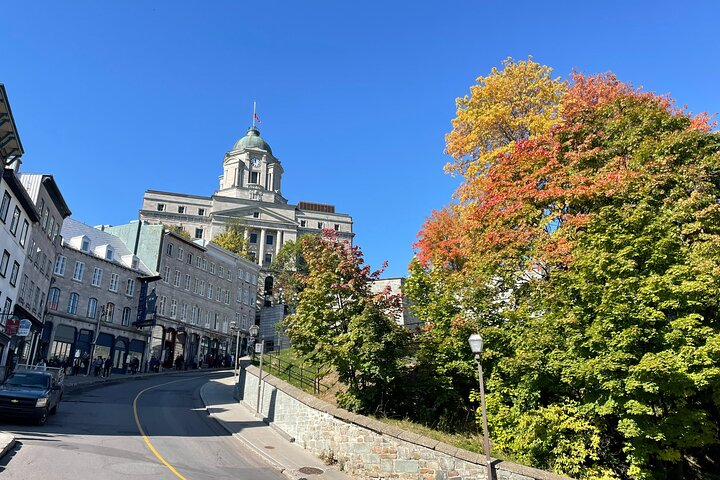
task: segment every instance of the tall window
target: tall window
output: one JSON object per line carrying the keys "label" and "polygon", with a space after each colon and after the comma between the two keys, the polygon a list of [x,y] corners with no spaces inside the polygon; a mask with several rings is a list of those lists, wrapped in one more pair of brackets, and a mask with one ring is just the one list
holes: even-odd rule
{"label": "tall window", "polygon": [[178,259],[179,261],[183,261],[184,259],[184,249],[182,248],[178,248]]}
{"label": "tall window", "polygon": [[130,325],[131,315],[131,310],[128,306],[123,308],[122,321],[122,325],[124,326],[128,326]]}
{"label": "tall window", "polygon": [[187,257],[187,263],[188,265],[192,265],[193,257],[192,253],[188,252]]}
{"label": "tall window", "polygon": [[170,312],[170,316],[171,318],[175,319],[177,315],[177,301],[174,299],[171,300]]}
{"label": "tall window", "polygon": [[2,203],[0,206],[0,219],[4,224],[6,221],[7,215],[9,210],[10,202],[11,198],[9,192],[5,191],[3,196]]}
{"label": "tall window", "polygon": [[67,313],[72,314],[76,314],[79,300],[79,296],[77,293],[73,292],[74,293],[71,293],[69,298],[67,310]]}
{"label": "tall window", "polygon": [[170,266],[166,266],[164,271],[163,280],[164,283],[169,283],[170,281],[170,273],[171,271]]}
{"label": "tall window", "polygon": [[175,287],[179,287],[180,286],[181,278],[181,272],[178,270],[176,270],[175,274],[174,285]]}
{"label": "tall window", "polygon": [[13,216],[11,221],[10,230],[11,234],[16,235],[17,229],[19,224],[20,216],[20,209],[16,206],[14,209]]}
{"label": "tall window", "polygon": [[181,313],[180,318],[182,321],[186,321],[187,319],[187,313],[188,305],[185,303],[183,303],[181,309]]}
{"label": "tall window", "polygon": [[257,242],[257,233],[250,233],[250,243],[252,244],[256,244]]}
{"label": "tall window", "polygon": [[119,278],[119,274],[112,273],[111,276],[110,280],[109,291],[113,292],[117,292]]}
{"label": "tall window", "polygon": [[161,296],[158,300],[157,313],[160,315],[165,315],[165,310],[166,298],[165,296]]}
{"label": "tall window", "polygon": [[63,276],[65,272],[66,258],[65,256],[58,256],[56,259],[54,272],[56,275]]}
{"label": "tall window", "polygon": [[192,309],[192,313],[191,322],[193,325],[197,325],[199,321],[200,313],[200,312],[198,307],[194,305]]}
{"label": "tall window", "polygon": [[168,243],[166,247],[166,253],[168,256],[172,256],[173,252],[173,245],[172,243]]}
{"label": "tall window", "polygon": [[5,277],[10,258],[10,253],[6,250],[4,250],[2,257],[0,261],[0,276]]}
{"label": "tall window", "polygon": [[128,279],[127,281],[126,290],[125,294],[128,296],[132,296],[134,295],[135,281],[134,279]]}
{"label": "tall window", "polygon": [[185,277],[185,290],[190,290],[191,282],[191,276],[188,274],[186,274]]}
{"label": "tall window", "polygon": [[16,261],[14,261],[9,281],[10,285],[14,287],[16,286],[17,279],[19,272],[20,264]]}
{"label": "tall window", "polygon": [[84,270],[84,266],[85,266],[83,262],[76,261],[73,275],[72,279],[78,281],[82,281]]}
{"label": "tall window", "polygon": [[52,310],[57,310],[59,302],[60,296],[60,289],[55,287],[50,289],[48,297],[48,308]]}
{"label": "tall window", "polygon": [[88,302],[87,313],[87,318],[91,319],[95,319],[96,317],[97,305],[97,299],[95,298],[89,298]]}
{"label": "tall window", "polygon": [[202,239],[203,235],[203,229],[201,228],[196,228],[195,231],[195,239]]}
{"label": "tall window", "polygon": [[101,268],[95,267],[94,266],[93,273],[92,282],[91,282],[93,286],[99,287],[101,284],[103,271]]}
{"label": "tall window", "polygon": [[107,303],[106,308],[105,315],[105,319],[107,323],[111,323],[113,322],[114,312],[115,305],[112,303]]}
{"label": "tall window", "polygon": [[20,246],[23,247],[25,246],[28,231],[29,227],[29,224],[27,220],[23,220],[23,224],[21,230],[19,241]]}

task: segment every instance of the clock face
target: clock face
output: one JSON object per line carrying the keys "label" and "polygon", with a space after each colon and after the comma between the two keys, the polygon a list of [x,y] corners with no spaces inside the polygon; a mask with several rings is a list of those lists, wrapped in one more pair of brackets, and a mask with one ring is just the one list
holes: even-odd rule
{"label": "clock face", "polygon": [[260,160],[258,157],[254,156],[253,155],[250,159],[250,162],[251,166],[255,167],[259,166],[260,162]]}

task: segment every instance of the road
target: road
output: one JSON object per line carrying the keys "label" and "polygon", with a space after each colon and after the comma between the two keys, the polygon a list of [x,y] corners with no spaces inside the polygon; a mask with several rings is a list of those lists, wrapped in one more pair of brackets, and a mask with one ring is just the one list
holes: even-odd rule
{"label": "road", "polygon": [[201,480],[237,479],[258,480],[278,480],[286,478],[270,468],[208,416],[198,391],[209,379],[228,376],[222,373],[167,377],[154,377],[66,394],[56,415],[50,417],[45,425],[40,427],[22,423],[3,423],[1,428],[14,434],[19,445],[0,461],[0,475],[3,480],[55,480],[74,479],[127,480],[129,475],[136,479]]}

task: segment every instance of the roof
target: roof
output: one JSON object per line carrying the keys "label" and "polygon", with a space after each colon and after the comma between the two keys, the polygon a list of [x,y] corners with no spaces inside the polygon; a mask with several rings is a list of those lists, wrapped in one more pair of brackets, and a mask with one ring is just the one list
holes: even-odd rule
{"label": "roof", "polygon": [[20,158],[24,152],[11,109],[4,84],[0,83],[0,160],[3,164],[3,168],[9,165]]}
{"label": "roof", "polygon": [[44,174],[19,173],[18,177],[31,197],[36,203],[39,196],[40,186],[44,186],[50,198],[63,218],[69,217],[72,213],[66,203],[52,175]]}
{"label": "roof", "polygon": [[259,130],[255,127],[250,127],[247,132],[246,135],[236,142],[232,150],[240,150],[250,148],[258,149],[266,151],[271,154],[272,154],[271,146],[260,136]]}
{"label": "roof", "polygon": [[2,177],[10,187],[18,201],[22,206],[30,220],[36,222],[40,221],[40,215],[37,211],[35,205],[13,170],[9,169],[4,169],[3,172]]}
{"label": "roof", "polygon": [[[63,239],[63,246],[73,248],[69,243],[71,239],[82,236],[86,236],[90,242],[90,250],[89,254],[105,261],[105,259],[93,253],[93,248],[97,246],[106,245],[111,246],[114,252],[113,257],[113,262],[121,265],[132,270],[132,263],[124,260],[123,257],[130,256],[134,256],[134,254],[120,238],[110,233],[103,231],[80,222],[72,218],[66,218],[63,223],[61,232]],[[147,267],[140,259],[138,265],[138,270],[146,274],[153,274],[152,270]]]}

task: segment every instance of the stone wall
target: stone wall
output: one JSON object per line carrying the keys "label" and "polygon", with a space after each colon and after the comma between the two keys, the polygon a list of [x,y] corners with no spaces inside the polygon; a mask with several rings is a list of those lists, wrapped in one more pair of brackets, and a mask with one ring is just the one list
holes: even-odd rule
{"label": "stone wall", "polygon": [[[276,378],[264,373],[260,389],[260,410],[269,423],[315,455],[356,477],[371,480],[391,479],[404,480],[472,480],[486,479],[484,455],[469,452],[417,434],[405,431],[370,418],[355,414],[328,404]],[[496,480],[559,480],[568,478],[509,462],[494,460],[493,465]],[[239,400],[246,402],[251,408],[256,409],[258,395],[258,368],[249,366],[241,372],[236,394]]]}

